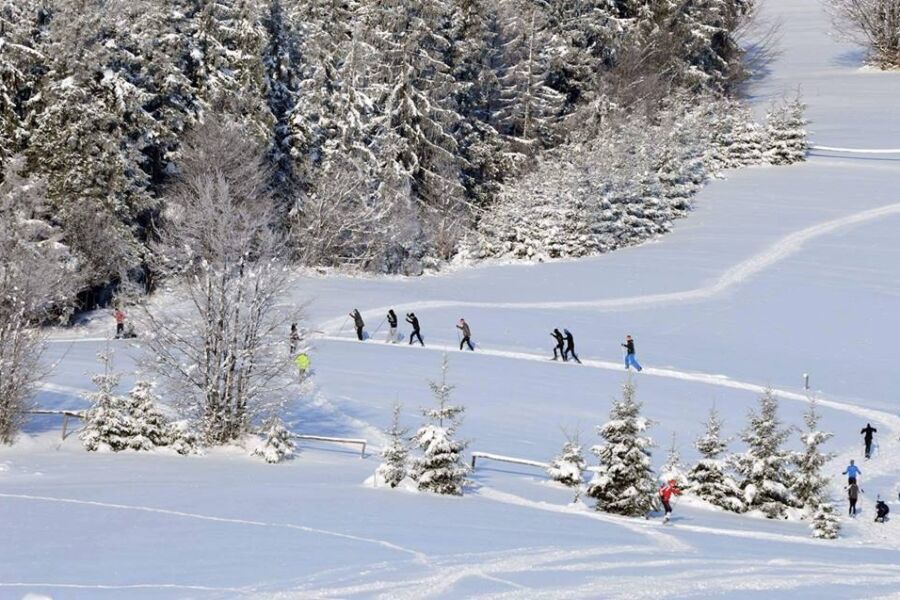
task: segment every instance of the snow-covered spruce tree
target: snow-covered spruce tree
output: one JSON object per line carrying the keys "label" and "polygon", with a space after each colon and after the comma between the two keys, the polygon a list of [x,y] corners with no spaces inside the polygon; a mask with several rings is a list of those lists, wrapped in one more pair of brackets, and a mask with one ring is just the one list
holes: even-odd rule
{"label": "snow-covered spruce tree", "polygon": [[409,451],[407,444],[408,429],[400,426],[400,411],[402,407],[398,404],[394,406],[391,427],[385,431],[389,438],[389,442],[382,451],[382,462],[376,470],[376,482],[385,484],[392,488],[396,487],[406,478],[408,471],[408,459]]}
{"label": "snow-covered spruce tree", "polygon": [[673,431],[671,444],[668,451],[666,460],[660,469],[658,478],[659,482],[667,482],[674,479],[678,487],[683,489],[687,484],[687,479],[684,465],[681,460],[681,456],[677,444],[676,434]]}
{"label": "snow-covered spruce tree", "polygon": [[829,502],[820,502],[812,516],[810,526],[813,538],[828,539],[834,539],[838,537],[841,527],[840,520],[833,505]]}
{"label": "snow-covered spruce tree", "polygon": [[721,457],[727,448],[727,441],[722,439],[721,434],[723,423],[716,409],[712,408],[706,423],[706,431],[695,440],[695,447],[700,453],[702,457],[687,473],[686,491],[712,504],[734,512],[743,512],[746,507],[741,489],[727,471],[725,462]]}
{"label": "snow-covered spruce tree", "polygon": [[804,415],[806,430],[800,432],[800,438],[804,451],[793,454],[793,461],[796,466],[796,472],[792,481],[792,492],[805,509],[806,513],[810,515],[817,511],[820,505],[828,500],[827,488],[829,484],[829,478],[823,475],[822,468],[834,455],[821,452],[820,446],[833,437],[832,433],[820,431],[818,427],[820,419],[815,399],[811,397],[808,411]]}
{"label": "snow-covered spruce tree", "polygon": [[150,450],[157,447],[167,446],[171,444],[171,426],[158,408],[158,400],[153,393],[151,383],[146,381],[138,381],[129,393],[127,407],[130,427],[128,443],[129,448],[136,450]]}
{"label": "snow-covered spruce tree", "polygon": [[202,444],[197,432],[197,427],[188,420],[180,420],[171,423],[169,428],[168,435],[170,442],[170,448],[176,451],[178,454],[185,455],[201,452]]}
{"label": "snow-covered spruce tree", "polygon": [[782,104],[773,106],[768,112],[766,125],[767,147],[765,157],[768,162],[777,165],[784,165],[805,161],[808,149],[807,132],[805,128],[808,122],[804,117],[805,105],[799,97],[790,100],[785,100]]}
{"label": "snow-covered spruce tree", "polygon": [[131,435],[133,429],[129,412],[128,401],[114,393],[121,376],[112,370],[112,354],[109,350],[97,354],[99,361],[103,367],[103,371],[92,376],[91,380],[97,388],[96,392],[86,394],[85,398],[91,402],[91,407],[85,412],[84,425],[79,436],[85,448],[89,451],[95,451],[102,448],[108,448],[114,451],[126,450],[130,447]]}
{"label": "snow-covered spruce tree", "polygon": [[423,456],[413,459],[410,476],[417,482],[419,490],[448,495],[462,495],[469,469],[462,458],[462,453],[467,446],[466,442],[454,439],[464,407],[451,405],[450,398],[454,386],[447,383],[448,360],[445,355],[442,365],[442,373],[440,382],[428,382],[437,403],[437,408],[425,409],[421,412],[428,422],[415,433],[414,445],[421,450]]}
{"label": "snow-covered spruce tree", "polygon": [[580,486],[583,480],[583,475],[586,465],[582,450],[582,446],[579,442],[578,435],[571,436],[567,436],[567,440],[562,449],[559,455],[554,458],[551,462],[548,469],[548,474],[551,479],[570,487],[576,487]]}
{"label": "snow-covered spruce tree", "polygon": [[752,113],[738,102],[726,99],[714,104],[715,109],[719,114],[719,118],[712,120],[709,156],[711,169],[715,172],[725,169],[740,168],[746,166],[759,164],[765,161],[766,138],[764,130],[753,119]]}
{"label": "snow-covered spruce tree", "polygon": [[290,323],[299,321],[299,316],[278,306],[288,286],[288,274],[283,261],[283,243],[272,227],[271,199],[263,154],[240,127],[211,117],[189,137],[183,148],[180,179],[167,196],[168,207],[161,224],[160,243],[155,246],[155,270],[171,278],[175,291],[187,299],[190,310],[183,312],[160,311],[151,305],[144,307],[147,353],[146,366],[170,394],[177,409],[199,426],[206,444],[226,444],[249,432],[253,422],[269,416],[281,407],[287,389],[297,380],[284,350],[284,337]]}
{"label": "snow-covered spruce tree", "polygon": [[597,500],[596,508],[600,511],[629,516],[644,516],[654,507],[656,487],[651,466],[651,454],[652,440],[644,435],[650,422],[640,414],[641,404],[635,397],[635,386],[630,382],[623,385],[622,399],[613,401],[609,422],[598,428],[598,433],[605,440],[604,444],[595,446],[590,450],[599,460],[599,465],[587,489],[587,495]]}
{"label": "snow-covered spruce tree", "polygon": [[780,420],[777,415],[778,401],[771,389],[766,391],[760,398],[758,411],[750,410],[748,427],[741,433],[741,438],[747,445],[747,451],[732,456],[732,462],[738,476],[738,483],[743,493],[745,502],[748,510],[760,510],[769,518],[785,518],[787,509],[800,507],[800,503],[791,490],[794,474],[790,468],[790,453],[782,447],[792,432],[789,428],[783,428]]}
{"label": "snow-covered spruce tree", "polygon": [[273,464],[279,463],[285,460],[292,458],[295,450],[295,445],[291,437],[291,433],[286,427],[280,417],[276,415],[272,415],[264,424],[261,433],[266,437],[263,445],[254,449],[253,455],[261,457],[268,463]]}

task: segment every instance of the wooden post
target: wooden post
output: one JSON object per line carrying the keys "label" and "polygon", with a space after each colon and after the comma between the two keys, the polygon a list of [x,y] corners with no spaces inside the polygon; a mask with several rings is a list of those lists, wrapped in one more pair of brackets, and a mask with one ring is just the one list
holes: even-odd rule
{"label": "wooden post", "polygon": [[805,373],[804,372],[803,378],[804,376],[804,387],[805,391],[810,389],[809,382],[809,374]]}
{"label": "wooden post", "polygon": [[475,470],[476,462],[476,455],[473,454],[472,456],[471,463],[471,467],[473,471]]}
{"label": "wooden post", "polygon": [[68,414],[64,414],[63,424],[62,429],[62,438],[63,442],[66,438],[67,426],[69,415]]}
{"label": "wooden post", "polygon": [[363,460],[366,456],[366,442],[363,442],[361,446],[361,458],[363,458]]}

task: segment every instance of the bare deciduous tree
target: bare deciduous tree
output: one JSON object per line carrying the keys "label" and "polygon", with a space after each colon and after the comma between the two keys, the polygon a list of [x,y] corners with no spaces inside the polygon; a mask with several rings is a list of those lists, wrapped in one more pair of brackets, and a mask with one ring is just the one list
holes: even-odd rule
{"label": "bare deciduous tree", "polygon": [[8,164],[0,189],[0,443],[11,444],[23,424],[38,382],[43,374],[41,358],[44,347],[44,336],[38,327],[53,317],[65,312],[69,298],[77,284],[76,277],[66,269],[66,252],[59,246],[53,227],[34,217],[42,200],[43,187],[40,182],[23,180],[19,175],[20,159],[14,156]]}
{"label": "bare deciduous tree", "polygon": [[900,67],[900,0],[830,0],[830,7],[835,25],[840,32],[869,48],[872,60],[881,67]]}
{"label": "bare deciduous tree", "polygon": [[146,304],[149,357],[146,363],[173,395],[175,404],[199,425],[207,444],[223,444],[245,435],[255,419],[275,413],[286,399],[286,390],[295,379],[290,376],[290,357],[286,346],[288,323],[297,319],[297,311],[283,310],[278,304],[290,281],[283,259],[283,240],[273,228],[268,176],[260,149],[237,126],[217,123],[213,118],[194,132],[186,144],[180,177],[169,193],[157,253],[160,269],[171,278],[187,305],[163,311]]}

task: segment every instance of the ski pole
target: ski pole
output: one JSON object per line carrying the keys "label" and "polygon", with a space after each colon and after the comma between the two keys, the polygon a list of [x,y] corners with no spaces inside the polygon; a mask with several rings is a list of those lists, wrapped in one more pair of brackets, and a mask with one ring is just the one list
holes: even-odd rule
{"label": "ski pole", "polygon": [[343,331],[345,326],[349,319],[349,314],[345,319],[341,326],[337,335],[339,336],[341,335]]}
{"label": "ski pole", "polygon": [[378,326],[370,336],[370,337],[374,338],[384,323],[386,319],[386,317],[381,320]]}

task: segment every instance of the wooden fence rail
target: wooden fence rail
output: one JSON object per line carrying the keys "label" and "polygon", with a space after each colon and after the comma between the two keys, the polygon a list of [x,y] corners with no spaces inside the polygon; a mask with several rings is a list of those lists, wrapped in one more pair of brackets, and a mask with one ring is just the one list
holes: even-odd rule
{"label": "wooden fence rail", "polygon": [[26,414],[39,415],[59,415],[63,416],[62,439],[65,440],[67,432],[69,418],[85,419],[85,411],[71,410],[54,410],[36,409],[34,410],[26,411]]}
{"label": "wooden fence rail", "polygon": [[323,436],[303,434],[292,434],[291,437],[296,439],[305,440],[320,441],[332,443],[356,445],[361,446],[361,452],[360,452],[362,459],[366,457],[367,440],[356,438],[343,438],[327,436]]}

